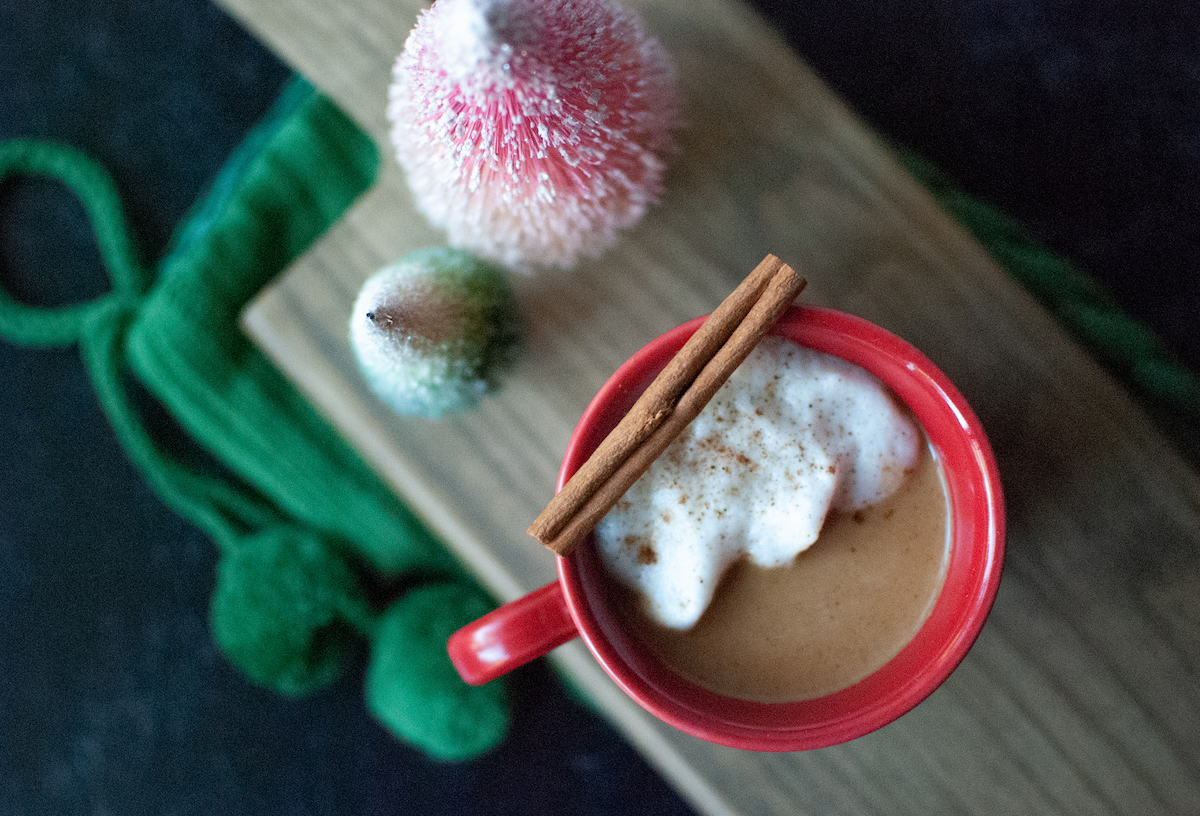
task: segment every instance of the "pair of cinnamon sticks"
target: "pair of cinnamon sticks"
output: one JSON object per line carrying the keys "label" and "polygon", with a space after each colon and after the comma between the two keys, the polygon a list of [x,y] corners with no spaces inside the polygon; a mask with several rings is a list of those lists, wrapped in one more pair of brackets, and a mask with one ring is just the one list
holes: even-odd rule
{"label": "pair of cinnamon sticks", "polygon": [[806,281],[777,257],[769,254],[707,318],[617,425],[528,528],[529,534],[560,556],[566,556],[700,412],[806,285]]}

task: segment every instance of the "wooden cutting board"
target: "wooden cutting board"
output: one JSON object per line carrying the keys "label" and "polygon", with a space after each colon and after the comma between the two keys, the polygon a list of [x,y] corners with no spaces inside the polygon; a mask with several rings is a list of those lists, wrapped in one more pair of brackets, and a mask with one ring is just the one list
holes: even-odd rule
{"label": "wooden cutting board", "polygon": [[753,13],[734,0],[643,0],[634,4],[677,60],[686,102],[687,127],[663,204],[607,255],[574,271],[515,281],[527,324],[528,354],[502,392],[471,414],[437,422],[397,418],[371,397],[358,376],[345,337],[351,300],[368,274],[412,248],[443,242],[415,211],[387,146],[384,104],[390,67],[419,11],[412,0],[218,0],[221,4],[330,96],[379,141],[386,165],[376,186],[303,258],[249,307],[244,322],[251,335],[501,601],[553,580],[553,559],[523,531],[548,499],[569,433],[590,397],[622,360],[661,331],[713,308],[768,251],[781,256],[810,279],[803,301],[838,307],[872,319],[914,342],[954,379],[982,418],[997,451],[1010,511],[1009,555],[996,607],[976,646],[958,671],[921,706],[892,725],[851,743],[805,754],[761,755],[715,747],[662,726],[626,699],[576,642],[553,657],[696,809],[707,814],[858,813],[1199,813],[1200,795],[1200,482],[1125,395],[902,170],[891,154]]}

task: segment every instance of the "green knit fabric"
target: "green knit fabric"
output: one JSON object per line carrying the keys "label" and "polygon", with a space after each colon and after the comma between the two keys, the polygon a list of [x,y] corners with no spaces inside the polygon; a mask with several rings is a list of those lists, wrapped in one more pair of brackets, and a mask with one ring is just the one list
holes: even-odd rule
{"label": "green knit fabric", "polygon": [[323,97],[298,84],[284,94],[271,116],[231,161],[180,233],[159,271],[160,284],[151,291],[128,333],[129,362],[141,379],[191,435],[290,516],[347,543],[376,569],[392,573],[410,569],[454,569],[446,552],[382,487],[376,478],[246,337],[238,324],[240,309],[314,240],[374,178],[379,158],[371,141]]}
{"label": "green knit fabric", "polygon": [[[210,535],[221,552],[210,614],[214,638],[226,655],[254,681],[289,695],[307,694],[339,677],[356,648],[370,649],[372,671],[370,709],[396,736],[435,757],[460,759],[483,753],[503,739],[509,718],[504,683],[474,689],[459,681],[445,651],[445,635],[493,605],[433,537],[239,330],[239,315],[248,300],[313,242],[374,180],[379,157],[369,138],[308,84],[297,79],[245,141],[177,232],[171,250],[153,274],[139,265],[113,183],[99,166],[70,147],[20,140],[0,144],[0,180],[17,175],[57,178],[81,199],[92,221],[113,291],[88,303],[50,309],[26,306],[0,290],[0,334],[17,343],[38,346],[78,346],[100,401],[124,448],[167,503]],[[172,454],[146,430],[130,390],[132,377],[157,399],[198,444],[199,454]],[[408,592],[384,605],[371,605],[364,582],[401,576]],[[404,630],[396,621],[420,621],[420,629]]]}

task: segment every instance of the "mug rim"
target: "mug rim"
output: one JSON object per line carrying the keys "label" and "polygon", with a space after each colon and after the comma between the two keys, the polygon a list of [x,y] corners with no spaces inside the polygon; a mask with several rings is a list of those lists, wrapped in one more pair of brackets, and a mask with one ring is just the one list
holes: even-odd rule
{"label": "mug rim", "polygon": [[[821,697],[796,702],[764,703],[738,699],[704,689],[671,671],[609,617],[603,605],[588,601],[600,592],[598,558],[589,536],[570,557],[557,559],[560,584],[581,638],[609,676],[644,709],[682,731],[716,744],[758,751],[808,750],[844,742],[878,729],[915,707],[948,678],[975,642],[998,591],[1004,546],[1003,499],[995,460],[979,420],[950,380],[925,355],[900,337],[860,317],[824,307],[791,306],[770,332],[854,363],[880,378],[912,411],[923,427],[945,475],[951,509],[951,546],[946,577],[934,607],[912,640],[886,664],[853,685]],[[560,471],[560,489],[654,377],[705,319],[704,315],[673,328],[648,343],[621,365],[592,399],[571,436]]]}

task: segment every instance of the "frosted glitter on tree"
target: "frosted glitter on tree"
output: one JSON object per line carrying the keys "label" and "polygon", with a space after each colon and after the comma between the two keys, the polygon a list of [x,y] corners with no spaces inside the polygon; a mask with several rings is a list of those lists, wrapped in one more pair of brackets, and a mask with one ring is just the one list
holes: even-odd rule
{"label": "frosted glitter on tree", "polygon": [[395,65],[388,109],[396,153],[420,209],[433,224],[445,230],[450,244],[513,269],[547,266],[569,267],[612,246],[620,231],[637,223],[660,196],[678,110],[674,70],[665,49],[645,32],[637,15],[609,0],[439,0],[420,17]]}

